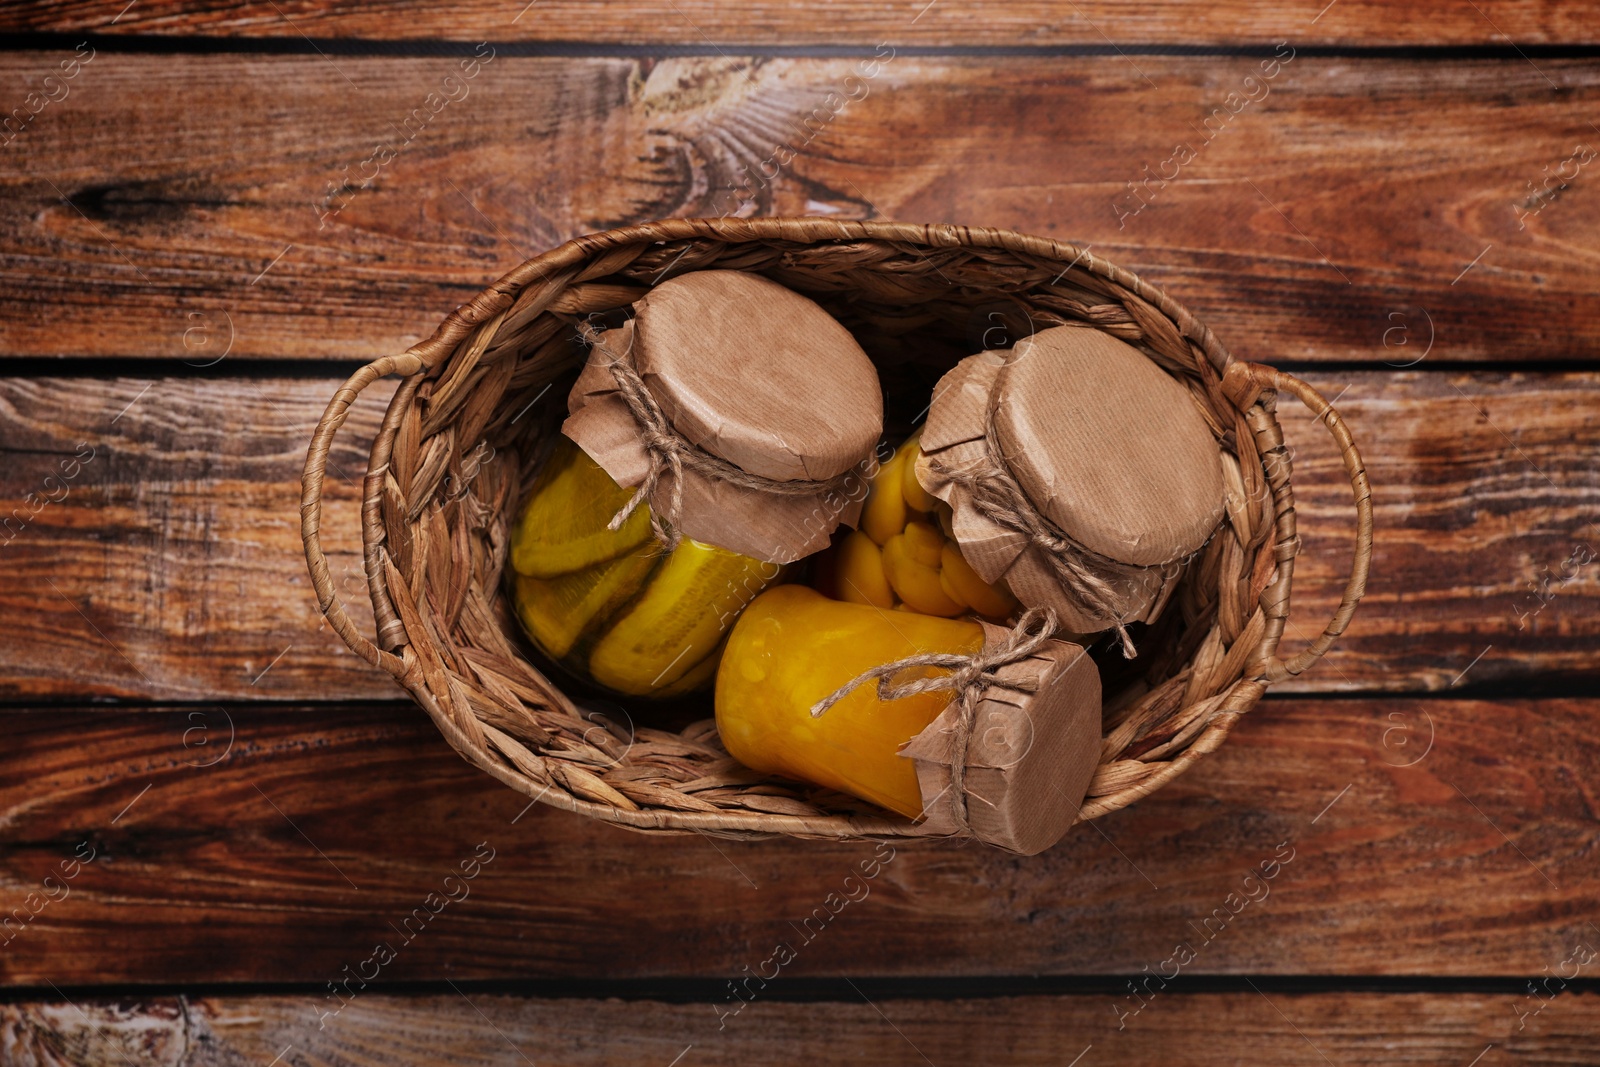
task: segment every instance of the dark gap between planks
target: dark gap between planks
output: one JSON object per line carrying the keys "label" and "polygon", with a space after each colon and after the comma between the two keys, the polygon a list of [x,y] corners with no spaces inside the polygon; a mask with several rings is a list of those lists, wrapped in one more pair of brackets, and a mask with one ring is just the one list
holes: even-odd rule
{"label": "dark gap between planks", "polygon": [[[1099,996],[1122,994],[1131,975],[1108,974],[1065,976],[988,976],[787,978],[761,993],[764,1000],[791,1002],[858,1002],[862,999],[942,1001],[1026,997]],[[1415,995],[1521,995],[1530,979],[1518,976],[1439,976],[1186,974],[1161,992],[1171,996],[1268,992],[1285,995],[1352,994]],[[683,1004],[720,1001],[726,996],[727,978],[663,978],[655,979],[547,979],[378,982],[371,987],[375,995],[426,996],[456,992],[516,996],[531,999],[612,999]],[[163,996],[228,997],[263,995],[320,997],[326,986],[309,983],[160,983],[107,985],[21,986],[0,988],[0,1003],[73,999],[131,999]],[[1566,981],[1563,994],[1600,994],[1600,979],[1579,978]]]}
{"label": "dark gap between planks", "polygon": [[[478,42],[442,40],[380,40],[357,38],[329,38],[75,33],[50,31],[9,34],[4,47],[10,51],[70,50],[83,41],[107,53],[187,54],[221,53],[414,57],[471,56]],[[587,58],[680,57],[725,56],[826,59],[875,56],[878,41],[854,45],[690,44],[635,44],[575,41],[490,41],[498,55],[517,57]],[[897,46],[896,55],[916,57],[1067,57],[1122,56],[1270,57],[1275,54],[1274,45],[1107,43],[1102,44]],[[1392,59],[1413,61],[1579,59],[1600,57],[1600,44],[1507,44],[1457,45],[1310,45],[1298,47],[1297,56],[1358,59]]]}
{"label": "dark gap between planks", "polygon": [[[333,358],[239,358],[201,367],[177,358],[147,357],[6,356],[0,353],[0,378],[181,378],[254,380],[287,378],[345,380],[368,361]],[[1410,366],[1399,367],[1373,360],[1270,360],[1272,367],[1300,376],[1392,371],[1445,374],[1569,374],[1600,373],[1600,358],[1582,357],[1568,360],[1554,359],[1511,361],[1452,361],[1427,359]]]}

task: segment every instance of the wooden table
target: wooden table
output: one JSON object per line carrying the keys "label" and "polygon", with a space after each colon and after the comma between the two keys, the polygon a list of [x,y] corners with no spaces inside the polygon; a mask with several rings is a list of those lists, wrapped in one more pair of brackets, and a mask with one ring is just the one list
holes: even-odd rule
{"label": "wooden table", "polygon": [[[1600,363],[1600,17],[1593,5],[1517,0],[1303,3],[742,3],[347,5],[318,0],[7,3],[0,207],[0,466],[3,752],[0,756],[0,1060],[23,1064],[750,1063],[1600,1064],[1600,699]],[[1367,453],[1379,526],[1371,589],[1350,634],[1306,680],[1274,690],[1216,754],[1161,792],[1027,861],[964,845],[902,845],[873,886],[766,985],[741,985],[872,847],[643,837],[533,806],[458,760],[417,708],[330,632],[311,597],[298,537],[299,466],[322,404],[356,364],[417,342],[455,305],[522,259],[585,231],[668,215],[720,215],[746,173],[759,211],[988,224],[1072,239],[1160,284],[1207,320],[1237,355],[1293,368],[1338,402]],[[1318,427],[1290,412],[1305,547],[1291,636],[1321,625],[1350,556],[1348,489]],[[325,533],[337,572],[360,595],[355,483],[385,398],[364,398],[332,459]],[[473,856],[484,861],[462,897],[420,924],[406,920]],[[1277,856],[1270,896],[1232,908],[1243,878]]]}

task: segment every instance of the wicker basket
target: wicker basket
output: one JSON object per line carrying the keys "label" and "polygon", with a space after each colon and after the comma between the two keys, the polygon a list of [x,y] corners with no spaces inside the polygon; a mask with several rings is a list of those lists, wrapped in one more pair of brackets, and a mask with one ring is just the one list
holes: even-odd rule
{"label": "wicker basket", "polygon": [[[1036,328],[1064,323],[1097,327],[1135,346],[1192,391],[1230,462],[1227,519],[1190,568],[1164,617],[1141,641],[1140,678],[1108,690],[1101,763],[1078,819],[1092,819],[1146,796],[1216,748],[1272,682],[1304,672],[1344,630],[1364,590],[1372,538],[1370,494],[1360,456],[1342,419],[1312,387],[1272,368],[1235,360],[1187,310],[1139,278],[1067,243],[1005,231],[902,223],[768,218],[658,221],[581,237],[521,265],[450,315],[428,341],[360,369],[333,397],[310,442],[303,484],[302,524],[307,560],[322,610],[352,650],[397,678],[466,760],[533,799],[641,831],[834,838],[923,836],[921,826],[851,798],[757,775],[727,757],[709,717],[676,732],[620,724],[577,703],[528,662],[501,593],[510,515],[524,493],[538,442],[558,427],[567,385],[584,355],[574,336],[583,317],[627,306],[664,278],[709,268],[756,271],[817,300],[848,324],[883,368],[891,400],[896,381],[921,369],[905,353],[951,350],[941,364],[925,368],[928,383],[963,354],[947,344],[953,328],[994,306],[1025,314]],[[1358,532],[1352,572],[1336,615],[1315,642],[1287,661],[1276,655],[1289,607],[1297,540],[1289,460],[1274,409],[1279,391],[1299,397],[1335,438],[1354,491]],[[371,452],[363,493],[362,529],[377,641],[359,634],[339,602],[319,540],[320,498],[329,447],[358,394],[390,373],[403,375]]]}

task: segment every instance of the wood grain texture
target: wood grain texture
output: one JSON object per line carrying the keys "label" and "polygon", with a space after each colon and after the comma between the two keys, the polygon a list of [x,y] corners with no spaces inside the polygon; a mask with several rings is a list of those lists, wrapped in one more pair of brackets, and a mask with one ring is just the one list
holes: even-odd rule
{"label": "wood grain texture", "polygon": [[[1464,685],[1562,684],[1594,676],[1600,654],[1600,416],[1595,375],[1560,375],[1365,372],[1308,376],[1352,423],[1374,488],[1376,533],[1369,590],[1349,630],[1300,686],[1319,689],[1440,689]],[[1351,494],[1337,454],[1319,424],[1291,397],[1279,401],[1286,438],[1294,450],[1296,501],[1303,547],[1295,568],[1295,606],[1283,646],[1292,653],[1317,634],[1336,607],[1351,558]]]}
{"label": "wood grain texture", "polygon": [[[748,212],[876,217],[1000,226],[1072,239],[1168,288],[1245,358],[1408,362],[1424,351],[1446,360],[1588,359],[1600,343],[1600,265],[1589,252],[1600,240],[1593,111],[1600,94],[1600,65],[1582,59],[1393,61],[1293,54],[1266,80],[1258,57],[1125,56],[839,59],[487,57],[466,80],[457,58],[97,54],[8,146],[0,177],[0,352],[11,355],[153,356],[207,362],[217,358],[374,358],[426,337],[445,313],[520,260],[583,232],[657,217]],[[37,84],[62,57],[54,52],[0,55],[0,83]],[[1367,10],[1344,0],[1326,18]]]}
{"label": "wood grain texture", "polygon": [[[148,700],[393,698],[398,692],[387,675],[366,667],[323,622],[310,589],[298,532],[299,478],[311,430],[338,384],[334,379],[66,378],[0,379],[0,516],[12,524],[0,532],[0,609],[12,622],[0,668],[0,699],[110,697]],[[1575,563],[1600,553],[1600,535],[1590,526],[1600,497],[1600,378],[1593,374],[1365,372],[1311,377],[1351,421],[1375,487],[1377,534],[1370,591],[1350,630],[1324,662],[1290,689],[1404,691],[1480,682],[1540,682],[1593,679],[1600,661],[1600,566]],[[1287,438],[1294,448],[1302,548],[1287,647],[1318,632],[1337,604],[1354,538],[1349,486],[1323,430],[1291,399],[1282,409]],[[372,629],[359,553],[358,486],[388,391],[362,398],[335,446],[322,528],[339,588],[365,633]],[[82,447],[95,454],[67,481],[61,471]]]}
{"label": "wood grain texture", "polygon": [[346,1067],[557,1063],[573,1067],[795,1063],[859,1065],[979,1063],[1062,1067],[1081,1054],[1083,1065],[1143,1067],[1161,1063],[1222,1067],[1253,1061],[1285,1067],[1326,1067],[1327,1063],[1464,1064],[1493,1044],[1496,1063],[1580,1067],[1592,1064],[1594,1029],[1600,1025],[1600,997],[1570,995],[1553,1000],[1519,1032],[1508,995],[1281,994],[1267,982],[1260,993],[1167,995],[1119,1033],[1108,996],[1020,997],[946,1001],[896,1000],[864,1002],[842,982],[838,1002],[756,1002],[721,1031],[711,1005],[609,1000],[541,1000],[473,992],[407,997],[370,993],[352,1003],[336,1021],[320,1029],[309,998],[286,995],[145,998],[122,1001],[27,1001],[0,1006],[0,1036],[20,1067],[125,1067],[130,1062],[158,1067],[234,1067],[278,1061],[290,1067]]}
{"label": "wood grain texture", "polygon": [[[0,691],[8,695],[110,695],[153,699],[395,697],[397,689],[353,655],[320,616],[300,541],[299,480],[311,434],[338,380],[65,379],[10,380],[0,392],[0,453],[6,454],[0,515],[10,519],[0,563],[6,578],[0,597],[22,623],[7,642]],[[359,486],[391,386],[379,383],[358,403],[334,449],[325,483],[324,541],[342,595],[367,633],[373,626],[360,555]]]}
{"label": "wood grain texture", "polygon": [[324,985],[357,974],[386,981],[688,977],[742,980],[788,944],[787,977],[1170,973],[1177,945],[1191,948],[1184,973],[1429,975],[1538,977],[1562,964],[1579,940],[1599,950],[1600,860],[1596,848],[1599,701],[1505,701],[1270,700],[1247,715],[1221,750],[1150,798],[1075,832],[1048,853],[1027,860],[968,843],[752,842],[638,835],[529,802],[457,759],[419,710],[403,705],[286,708],[193,706],[149,712],[45,709],[7,713],[0,796],[7,846],[0,858],[0,903],[13,922],[0,933],[0,984],[279,981]]}
{"label": "wood grain texture", "polygon": [[1130,5],[1094,0],[1042,0],[956,4],[912,0],[891,4],[833,0],[799,6],[771,0],[733,5],[703,0],[640,3],[623,8],[577,0],[540,0],[536,5],[473,0],[443,8],[415,1],[355,5],[316,0],[289,3],[147,0],[119,13],[118,5],[32,0],[4,5],[0,27],[7,30],[218,36],[468,40],[713,45],[873,44],[884,39],[920,46],[1026,46],[1172,43],[1181,45],[1271,43],[1285,38],[1320,44],[1465,44],[1594,42],[1597,28],[1583,7],[1549,0],[1515,0],[1488,5],[1482,10],[1437,0],[1401,6],[1368,0],[1317,1],[1273,6],[1169,0]]}

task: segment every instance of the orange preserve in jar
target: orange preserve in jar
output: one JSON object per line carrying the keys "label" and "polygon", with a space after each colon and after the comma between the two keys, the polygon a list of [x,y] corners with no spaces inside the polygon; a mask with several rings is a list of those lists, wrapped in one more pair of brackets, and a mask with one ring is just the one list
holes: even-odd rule
{"label": "orange preserve in jar", "polygon": [[1054,619],[1047,610],[1029,611],[1011,628],[968,619],[949,619],[828,599],[806,586],[786,585],[769,589],[752,601],[734,628],[717,673],[715,705],[718,731],[728,753],[755,770],[855,795],[918,822],[918,833],[936,836],[969,836],[1019,854],[1034,855],[1061,839],[1078,814],[1101,753],[1100,683],[1096,666],[1080,645],[1052,638]]}
{"label": "orange preserve in jar", "polygon": [[1019,605],[1003,582],[986,583],[967,562],[949,531],[951,509],[924,489],[917,478],[920,432],[905,441],[871,478],[858,529],[847,531],[816,561],[813,586],[832,599],[945,617],[973,614],[1000,620],[1016,611]]}
{"label": "orange preserve in jar", "polygon": [[[833,600],[801,585],[776,587],[754,600],[734,628],[716,681],[716,719],[727,752],[752,769],[816,783],[854,795],[914,819],[924,812],[914,761],[898,755],[900,748],[931,724],[950,703],[950,693],[937,691],[881,702],[873,685],[857,686],[820,717],[812,716],[811,707],[863,672],[907,657],[932,652],[972,655],[985,645],[984,629],[974,621],[936,617]],[[909,668],[901,680],[935,675],[935,668]]]}

